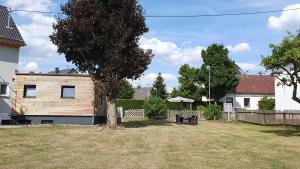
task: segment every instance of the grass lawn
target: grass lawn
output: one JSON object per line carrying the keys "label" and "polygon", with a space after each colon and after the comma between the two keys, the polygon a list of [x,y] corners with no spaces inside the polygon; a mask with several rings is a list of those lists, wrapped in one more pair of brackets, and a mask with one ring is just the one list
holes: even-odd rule
{"label": "grass lawn", "polygon": [[30,169],[35,168],[114,168],[118,169],[135,168],[181,168],[223,168],[236,169],[245,168],[300,168],[300,130],[288,127],[268,127],[236,122],[214,122],[200,121],[199,126],[178,125],[166,122],[158,122],[139,121],[124,123],[120,129],[116,130],[111,130],[100,127],[76,126],[38,126],[8,129],[0,129],[0,168],[6,168],[10,169],[19,168],[26,168]]}

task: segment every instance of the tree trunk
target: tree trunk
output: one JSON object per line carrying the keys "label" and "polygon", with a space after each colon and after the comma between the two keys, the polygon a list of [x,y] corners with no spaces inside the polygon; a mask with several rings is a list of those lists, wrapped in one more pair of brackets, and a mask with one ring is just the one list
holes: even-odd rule
{"label": "tree trunk", "polygon": [[297,102],[300,103],[300,98],[297,97],[297,90],[298,86],[296,82],[293,86],[293,94],[292,99]]}
{"label": "tree trunk", "polygon": [[117,112],[116,108],[115,99],[108,99],[107,108],[107,123],[108,127],[112,128],[113,129],[117,128]]}

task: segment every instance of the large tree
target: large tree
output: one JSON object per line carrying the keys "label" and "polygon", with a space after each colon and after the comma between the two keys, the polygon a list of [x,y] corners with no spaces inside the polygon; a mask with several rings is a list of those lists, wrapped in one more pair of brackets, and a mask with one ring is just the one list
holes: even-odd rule
{"label": "large tree", "polygon": [[271,44],[270,43],[270,47],[272,50],[272,54],[268,56],[263,57],[261,64],[268,70],[271,71],[271,75],[275,77],[280,80],[280,84],[283,85],[289,86],[293,88],[293,93],[291,97],[296,102],[300,103],[300,99],[297,95],[298,86],[300,85],[300,33],[298,30],[298,35],[294,35],[290,33],[285,37],[284,37],[282,41],[279,45]]}
{"label": "large tree", "polygon": [[209,74],[206,66],[210,66],[211,76],[211,98],[213,98],[215,102],[216,102],[225,95],[228,91],[232,90],[239,84],[239,80],[237,76],[237,69],[234,61],[230,60],[228,56],[229,52],[223,45],[217,44],[211,44],[206,50],[202,50],[202,53],[203,63],[201,67],[201,79],[204,83],[204,85],[206,89],[206,95],[208,95],[209,81]]}
{"label": "large tree", "polygon": [[66,4],[62,5],[61,9],[64,15],[58,18],[56,24],[54,24],[54,32],[50,37],[52,41],[58,48],[58,53],[65,55],[67,61],[75,64],[80,71],[89,73],[96,85],[102,88],[107,98],[107,123],[109,127],[117,128],[116,118],[117,119],[116,113],[115,100],[120,88],[121,81],[124,79],[137,79],[147,68],[150,63],[153,56],[151,50],[146,51],[140,48],[138,44],[140,37],[149,30],[146,25],[142,6],[135,0],[69,0]]}
{"label": "large tree", "polygon": [[134,90],[132,86],[129,82],[130,81],[123,79],[125,80],[122,80],[120,89],[117,96],[117,99],[131,99],[133,96],[135,91]]}
{"label": "large tree", "polygon": [[178,89],[174,88],[171,94],[172,97],[180,96],[192,99],[196,101],[201,101],[202,97],[203,91],[202,83],[199,76],[200,74],[200,70],[197,68],[193,68],[186,64],[185,63],[179,70],[179,75],[178,80],[179,84],[180,84]]}
{"label": "large tree", "polygon": [[162,99],[166,99],[168,96],[168,95],[165,82],[164,83],[164,79],[161,74],[160,72],[154,82],[153,86],[151,90],[151,96],[153,96],[158,97]]}

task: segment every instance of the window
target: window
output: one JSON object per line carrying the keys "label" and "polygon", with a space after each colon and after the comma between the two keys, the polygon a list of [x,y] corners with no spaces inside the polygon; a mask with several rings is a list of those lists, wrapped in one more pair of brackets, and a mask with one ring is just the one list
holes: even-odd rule
{"label": "window", "polygon": [[226,103],[232,103],[233,105],[233,98],[231,97],[227,97],[226,99]]}
{"label": "window", "polygon": [[61,98],[75,98],[75,86],[62,86],[61,93]]}
{"label": "window", "polygon": [[0,85],[0,96],[8,96],[8,84],[2,83]]}
{"label": "window", "polygon": [[244,98],[244,107],[250,107],[250,98]]}
{"label": "window", "polygon": [[53,120],[41,120],[41,124],[53,124]]}
{"label": "window", "polygon": [[36,96],[36,85],[24,85],[24,95],[23,96],[27,98],[35,98]]}

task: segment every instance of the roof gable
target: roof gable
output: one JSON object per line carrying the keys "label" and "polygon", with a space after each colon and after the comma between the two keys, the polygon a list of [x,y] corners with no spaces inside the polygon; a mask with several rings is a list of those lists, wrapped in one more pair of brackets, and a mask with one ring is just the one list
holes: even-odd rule
{"label": "roof gable", "polygon": [[12,17],[10,17],[9,28],[8,25],[8,21],[9,13],[8,8],[0,5],[0,41],[2,42],[1,44],[9,46],[25,46],[25,43],[14,21]]}
{"label": "roof gable", "polygon": [[235,92],[235,93],[240,94],[254,94],[271,95],[275,95],[275,80],[274,78],[270,76],[260,75],[239,75],[240,82],[238,86],[236,87]]}

